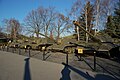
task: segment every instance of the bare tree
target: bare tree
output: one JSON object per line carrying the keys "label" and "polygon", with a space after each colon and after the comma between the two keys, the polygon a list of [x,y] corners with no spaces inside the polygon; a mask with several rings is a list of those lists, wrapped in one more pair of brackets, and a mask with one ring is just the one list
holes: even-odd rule
{"label": "bare tree", "polygon": [[109,16],[113,14],[114,10],[113,12],[115,1],[118,1],[116,0],[103,0],[102,5],[103,8],[102,8],[105,15],[105,16]]}
{"label": "bare tree", "polygon": [[[42,27],[44,27],[42,26],[42,21],[41,18],[43,14],[42,15],[43,11],[42,10],[43,10],[43,8],[41,8],[41,12],[39,14],[37,10],[33,10],[27,15],[27,17],[25,18],[25,24],[27,27],[28,30],[27,31],[34,34],[36,34],[37,37],[39,37],[39,33]],[[41,14],[40,14],[41,13]]]}
{"label": "bare tree", "polygon": [[2,27],[0,25],[0,32],[2,32]]}
{"label": "bare tree", "polygon": [[59,13],[58,12],[56,20],[54,24],[55,28],[54,28],[57,35],[57,39],[59,39],[61,34],[66,30],[68,30],[66,29],[70,26],[68,26],[69,18],[64,16],[63,14]]}
{"label": "bare tree", "polygon": [[100,27],[102,23],[102,27],[103,26],[106,26],[104,25],[103,24],[106,23],[107,17],[108,16],[112,14],[113,12],[113,8],[115,1],[116,0],[96,0],[94,3],[94,8],[95,12],[94,12],[96,20],[95,18],[95,23],[96,21],[95,30],[95,36],[98,30],[99,31],[101,27]]}
{"label": "bare tree", "polygon": [[0,27],[0,38],[4,37],[4,35],[2,31],[3,30],[1,26]]}
{"label": "bare tree", "polygon": [[43,35],[48,36],[49,28],[50,30],[52,26],[51,26],[53,23],[55,19],[55,15],[54,8],[51,7],[47,8],[39,7],[38,9],[34,10],[31,11],[26,18],[25,21],[26,26],[29,27],[28,30],[31,34],[31,31],[34,35],[35,33],[38,38],[40,34],[43,34],[42,37]]}
{"label": "bare tree", "polygon": [[73,19],[77,20],[78,16],[80,16],[80,11],[82,10],[84,3],[83,5],[81,0],[77,0],[72,6],[71,9],[70,14],[73,18]]}
{"label": "bare tree", "polygon": [[[73,4],[73,6],[72,6],[71,14],[73,14],[73,16],[75,16],[77,20],[79,19],[80,16],[84,17],[83,19],[84,19],[85,22],[82,21],[83,23],[85,23],[85,29],[86,29],[86,31],[89,31],[89,33],[92,28],[91,24],[93,20],[93,6],[90,3],[91,0],[84,0],[85,1],[85,3],[82,3],[84,1],[78,0]],[[76,27],[77,30],[78,40],[81,40],[79,39],[80,35],[79,35],[80,34],[80,30],[79,27]],[[88,42],[88,34],[86,33],[86,42]],[[81,21],[79,21],[80,23]],[[83,25],[81,25],[82,27]],[[84,7],[85,6],[85,7]],[[81,24],[82,24],[82,23]]]}
{"label": "bare tree", "polygon": [[9,19],[5,19],[4,22],[7,28],[8,33],[9,33],[11,38],[16,39],[20,32],[21,32],[22,28],[18,20],[17,20],[13,18]]}
{"label": "bare tree", "polygon": [[44,33],[47,37],[48,36],[48,32],[50,32],[53,28],[53,24],[56,18],[55,14],[56,16],[55,8],[54,7],[50,7],[45,9],[44,10],[43,23],[44,29]]}
{"label": "bare tree", "polygon": [[[88,13],[88,8],[87,10],[88,6],[89,3],[87,1],[85,8],[84,12],[85,10],[85,21],[86,27],[86,31],[88,31],[88,15],[87,17]],[[86,32],[86,43],[88,43],[88,34]]]}
{"label": "bare tree", "polygon": [[98,29],[99,31],[99,26],[98,28],[99,24],[99,20],[100,14],[100,0],[96,0],[95,4],[96,2],[95,7],[96,13],[95,11],[96,15],[96,22],[95,35],[96,35]]}
{"label": "bare tree", "polygon": [[[89,1],[88,1],[85,6],[84,12],[85,14],[85,18],[86,30],[87,31],[91,32],[92,28],[93,16],[93,7],[90,3]],[[86,43],[88,43],[88,41],[89,37],[87,33],[86,34]]]}
{"label": "bare tree", "polygon": [[[77,20],[80,15],[80,11],[82,11],[83,6],[82,8],[83,5],[81,1],[82,0],[77,0],[73,5],[71,9],[70,15],[74,18],[73,19]],[[79,42],[80,38],[79,32],[80,34],[79,29],[79,28],[80,27],[76,26],[77,39]]]}

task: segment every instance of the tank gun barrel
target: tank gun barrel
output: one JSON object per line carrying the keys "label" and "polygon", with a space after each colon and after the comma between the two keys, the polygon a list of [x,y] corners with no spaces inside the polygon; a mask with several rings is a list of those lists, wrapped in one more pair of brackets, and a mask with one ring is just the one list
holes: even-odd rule
{"label": "tank gun barrel", "polygon": [[95,41],[101,44],[102,42],[102,41],[93,35],[89,32],[84,29],[80,24],[78,21],[73,21],[73,23],[76,27],[77,26],[90,36],[93,40],[94,41]]}

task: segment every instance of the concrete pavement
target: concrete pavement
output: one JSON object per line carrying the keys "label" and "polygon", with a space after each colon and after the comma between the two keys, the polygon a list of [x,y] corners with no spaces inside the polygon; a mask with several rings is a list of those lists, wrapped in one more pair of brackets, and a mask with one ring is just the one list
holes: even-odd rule
{"label": "concrete pavement", "polygon": [[114,79],[110,76],[106,74],[93,72],[91,71],[80,69],[70,66],[71,65],[60,64],[49,62],[44,61],[33,58],[29,58],[25,56],[17,55],[19,54],[9,53],[11,52],[0,51],[0,80],[102,80],[100,79],[108,80],[112,80]]}

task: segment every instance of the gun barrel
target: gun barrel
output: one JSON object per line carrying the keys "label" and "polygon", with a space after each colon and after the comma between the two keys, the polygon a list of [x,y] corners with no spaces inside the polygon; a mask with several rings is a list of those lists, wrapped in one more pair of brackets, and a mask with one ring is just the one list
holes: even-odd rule
{"label": "gun barrel", "polygon": [[73,23],[74,25],[79,27],[80,28],[91,37],[92,37],[93,40],[99,43],[103,42],[101,40],[97,38],[89,32],[84,29],[80,24],[78,21],[73,21]]}

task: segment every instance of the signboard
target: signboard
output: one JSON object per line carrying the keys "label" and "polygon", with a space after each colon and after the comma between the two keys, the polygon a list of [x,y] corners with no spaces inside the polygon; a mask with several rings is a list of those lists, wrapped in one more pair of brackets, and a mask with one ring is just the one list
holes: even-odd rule
{"label": "signboard", "polygon": [[78,48],[78,53],[83,54],[83,49],[82,48]]}

